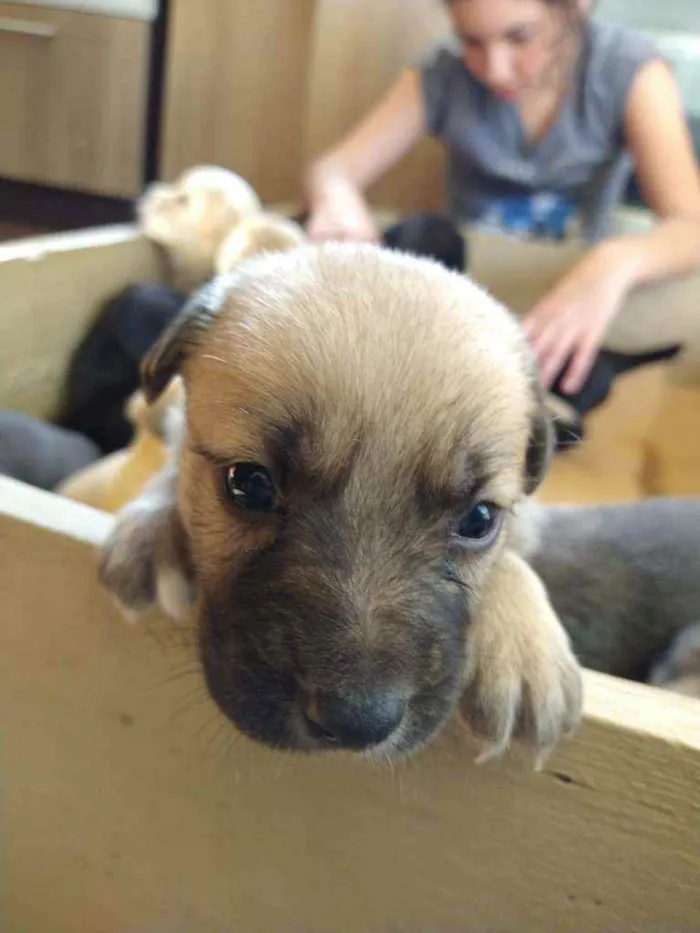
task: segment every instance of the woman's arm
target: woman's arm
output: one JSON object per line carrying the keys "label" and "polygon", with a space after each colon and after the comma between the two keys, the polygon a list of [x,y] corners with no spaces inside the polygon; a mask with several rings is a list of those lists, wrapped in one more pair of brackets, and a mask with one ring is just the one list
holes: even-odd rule
{"label": "woman's arm", "polygon": [[635,160],[638,180],[645,199],[660,221],[648,235],[621,238],[616,241],[621,250],[621,270],[631,287],[668,276],[685,273],[700,267],[700,169],[696,160],[677,85],[667,65],[660,61],[653,61],[642,68],[637,75],[629,95],[625,116],[625,134],[628,147]]}
{"label": "woman's arm", "polygon": [[608,326],[622,306],[630,291],[639,285],[700,269],[700,169],[697,165],[676,82],[667,65],[656,59],[642,67],[637,74],[628,97],[624,120],[625,139],[636,163],[637,175],[645,198],[660,220],[649,234],[613,237],[592,248],[587,254],[526,317],[523,324],[530,337],[544,384],[550,386],[570,358],[562,385],[564,391],[573,395],[583,385],[598,352]]}
{"label": "woman's arm", "polygon": [[362,192],[400,160],[426,132],[423,96],[418,72],[406,69],[384,96],[349,134],[312,164],[305,181],[305,192],[311,216],[307,228],[312,239],[376,239],[376,231]]}

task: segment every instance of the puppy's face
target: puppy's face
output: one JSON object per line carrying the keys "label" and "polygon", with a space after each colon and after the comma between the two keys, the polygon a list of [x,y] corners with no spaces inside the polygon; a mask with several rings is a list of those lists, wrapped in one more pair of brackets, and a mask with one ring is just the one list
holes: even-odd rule
{"label": "puppy's face", "polygon": [[227,170],[213,166],[200,166],[185,172],[174,184],[154,183],[145,190],[137,205],[137,216],[146,236],[173,252],[176,258],[185,263],[204,264],[208,275],[212,273],[216,253],[226,233],[245,218],[253,215],[262,208],[255,192],[245,180]]}
{"label": "puppy's face", "polygon": [[202,661],[211,696],[242,732],[272,746],[311,750],[344,748],[398,755],[427,742],[452,714],[462,686],[466,631],[507,532],[510,510],[539,479],[548,440],[519,331],[511,317],[466,279],[430,263],[369,247],[327,246],[252,260],[237,275],[217,280],[183,323],[167,336],[146,366],[146,382],[159,385],[181,359],[187,390],[187,429],[180,469],[179,505],[201,598],[199,610]]}

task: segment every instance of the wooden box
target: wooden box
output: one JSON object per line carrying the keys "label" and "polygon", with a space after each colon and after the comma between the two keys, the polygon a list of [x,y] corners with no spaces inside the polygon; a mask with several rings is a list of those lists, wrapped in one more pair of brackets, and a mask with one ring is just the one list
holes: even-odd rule
{"label": "wooden box", "polygon": [[[500,762],[478,767],[472,762],[478,747],[457,722],[430,748],[405,765],[382,769],[332,755],[322,759],[273,754],[236,735],[207,699],[198,675],[192,635],[160,618],[136,627],[125,624],[96,584],[96,549],[111,525],[112,517],[0,478],[0,792],[2,799],[2,929],[8,933],[448,933],[633,933],[691,933],[700,930],[700,707],[696,701],[598,675],[586,674],[586,719],[576,738],[563,743],[541,773],[534,773],[529,755],[517,750]],[[158,254],[128,226],[21,242],[0,248],[0,405],[47,414],[69,354],[99,301],[117,287],[135,280],[157,280],[163,273]],[[474,271],[496,291],[524,300],[572,256],[549,249],[507,256],[483,242],[474,251]]]}

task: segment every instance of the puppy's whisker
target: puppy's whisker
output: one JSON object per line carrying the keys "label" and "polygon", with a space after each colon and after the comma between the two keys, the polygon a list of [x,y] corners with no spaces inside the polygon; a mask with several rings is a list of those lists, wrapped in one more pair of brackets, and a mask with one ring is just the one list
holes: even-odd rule
{"label": "puppy's whisker", "polygon": [[217,724],[217,728],[211,733],[206,745],[205,753],[217,759],[217,763],[222,763],[224,750],[228,743],[228,734],[232,731],[231,724],[223,717],[218,717]]}
{"label": "puppy's whisker", "polygon": [[[196,732],[194,736],[195,740],[203,751],[211,745],[212,736],[218,736],[220,732],[222,721],[228,725],[216,707],[211,707],[210,710],[212,714],[208,717]],[[207,735],[206,744],[202,745],[204,739]]]}
{"label": "puppy's whisker", "polygon": [[165,677],[157,681],[150,686],[148,690],[159,690],[166,686],[180,681],[187,678],[194,677],[202,678],[202,673],[201,668],[197,662],[192,661],[178,669],[172,671]]}
{"label": "puppy's whisker", "polygon": [[208,694],[202,689],[191,695],[185,704],[172,711],[168,721],[171,726],[178,720],[189,714],[200,711],[205,706],[210,713],[212,706],[212,701]]}
{"label": "puppy's whisker", "polygon": [[235,728],[229,728],[227,741],[224,742],[221,760],[222,765],[230,766],[232,754],[240,743],[241,735]]}

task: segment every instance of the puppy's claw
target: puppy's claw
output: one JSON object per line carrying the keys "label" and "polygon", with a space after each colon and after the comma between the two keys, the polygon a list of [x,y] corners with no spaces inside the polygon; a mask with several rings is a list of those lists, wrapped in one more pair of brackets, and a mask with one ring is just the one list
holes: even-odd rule
{"label": "puppy's claw", "polygon": [[537,772],[542,772],[554,749],[554,745],[540,750],[535,754],[534,769]]}

